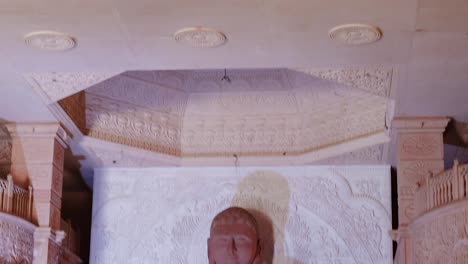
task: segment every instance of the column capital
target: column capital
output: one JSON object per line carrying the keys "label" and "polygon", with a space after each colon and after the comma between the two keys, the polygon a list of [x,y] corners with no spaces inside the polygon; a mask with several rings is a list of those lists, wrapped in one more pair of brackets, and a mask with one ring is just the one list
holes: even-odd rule
{"label": "column capital", "polygon": [[451,118],[440,116],[434,116],[432,117],[397,117],[393,119],[392,124],[392,128],[398,129],[398,132],[419,132],[417,133],[424,132],[444,132],[447,125]]}
{"label": "column capital", "polygon": [[66,131],[59,123],[53,122],[51,123],[9,123],[5,125],[7,128],[12,138],[19,137],[38,138],[42,138],[55,137],[60,144],[65,148],[67,147],[67,143],[68,137]]}

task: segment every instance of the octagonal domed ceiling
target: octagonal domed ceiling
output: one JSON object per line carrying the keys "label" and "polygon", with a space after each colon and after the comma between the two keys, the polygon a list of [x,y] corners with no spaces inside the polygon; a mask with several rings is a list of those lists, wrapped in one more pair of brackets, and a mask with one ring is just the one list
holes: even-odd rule
{"label": "octagonal domed ceiling", "polygon": [[[149,71],[128,71],[108,79],[61,101],[61,105],[85,135],[104,140],[152,151],[183,157],[242,155],[291,155],[309,152],[385,131],[385,124],[392,74],[392,70],[387,68],[371,68],[373,69],[315,70],[266,69],[226,70],[231,82],[221,81],[225,70]],[[84,105],[82,119],[70,106]]]}

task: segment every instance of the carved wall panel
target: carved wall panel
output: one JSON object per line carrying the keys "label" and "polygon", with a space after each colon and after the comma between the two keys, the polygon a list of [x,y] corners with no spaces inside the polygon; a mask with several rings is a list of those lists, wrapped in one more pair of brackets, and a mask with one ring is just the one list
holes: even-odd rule
{"label": "carved wall panel", "polygon": [[5,264],[28,263],[32,263],[34,244],[33,237],[35,226],[17,217],[1,213],[0,214],[0,263]]}
{"label": "carved wall panel", "polygon": [[429,216],[425,216],[421,219],[411,226],[413,249],[413,260],[415,264],[434,264],[442,263],[453,264],[468,263],[468,211],[467,207],[468,203],[464,202],[462,206],[455,207],[450,210],[445,210],[446,212],[435,214],[434,213]]}
{"label": "carved wall panel", "polygon": [[205,168],[125,169],[100,169],[95,172],[93,211],[91,263],[207,263],[206,244],[210,223],[215,214],[227,207],[235,205],[247,208],[254,214],[259,222],[261,236],[264,243],[263,257],[269,263],[338,263],[349,264],[392,263],[392,244],[388,232],[391,228],[390,201],[390,172],[387,166],[368,167],[311,167]]}

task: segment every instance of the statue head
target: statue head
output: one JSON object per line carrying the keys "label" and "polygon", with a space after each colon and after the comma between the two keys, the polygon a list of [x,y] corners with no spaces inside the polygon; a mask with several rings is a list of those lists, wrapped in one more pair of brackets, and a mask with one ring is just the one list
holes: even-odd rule
{"label": "statue head", "polygon": [[247,210],[237,207],[231,207],[217,214],[212,222],[210,230],[210,237],[208,240],[208,258],[210,264],[257,264],[261,263],[260,256],[261,249],[258,231],[257,223],[255,219]]}

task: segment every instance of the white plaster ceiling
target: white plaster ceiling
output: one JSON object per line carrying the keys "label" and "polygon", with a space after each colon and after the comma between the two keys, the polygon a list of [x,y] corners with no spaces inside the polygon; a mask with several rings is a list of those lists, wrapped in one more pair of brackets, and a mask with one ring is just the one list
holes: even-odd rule
{"label": "white plaster ceiling", "polygon": [[[84,0],[61,1],[53,0],[36,1],[30,0],[0,0],[0,56],[2,60],[0,67],[0,118],[10,121],[49,121],[58,119],[49,112],[52,101],[62,98],[54,97],[44,101],[31,89],[31,74],[47,75],[60,74],[107,76],[130,70],[253,68],[273,68],[337,69],[345,67],[363,68],[374,65],[382,65],[393,68],[394,88],[389,96],[396,100],[395,115],[447,115],[468,122],[467,88],[468,50],[468,2],[461,0],[406,0],[308,1],[304,0],[284,1],[241,1],[231,2],[209,1],[173,1],[169,2],[140,0],[131,1],[113,0],[94,1]],[[383,32],[383,38],[375,44],[355,47],[344,46],[329,39],[327,33],[330,28],[343,23],[365,23],[379,26]],[[228,38],[227,44],[215,49],[197,49],[176,44],[172,38],[172,34],[183,27],[199,25],[222,30]],[[32,49],[23,44],[23,35],[36,30],[54,30],[68,33],[77,39],[77,47],[67,52],[45,52]],[[87,87],[79,85],[73,88],[75,92]]]}

